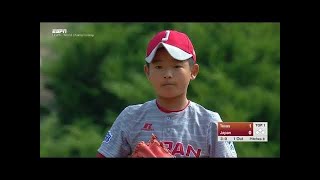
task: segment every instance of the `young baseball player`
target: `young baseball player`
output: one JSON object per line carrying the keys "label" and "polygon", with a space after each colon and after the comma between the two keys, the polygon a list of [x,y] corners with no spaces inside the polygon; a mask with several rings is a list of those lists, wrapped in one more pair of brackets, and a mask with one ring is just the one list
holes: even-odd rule
{"label": "young baseball player", "polygon": [[232,142],[219,142],[217,136],[217,123],[222,121],[218,113],[211,111],[196,103],[191,101],[187,97],[187,91],[190,81],[195,79],[199,71],[199,66],[197,63],[196,54],[193,45],[188,36],[184,33],[173,30],[164,30],[156,34],[150,41],[147,47],[144,70],[147,78],[155,90],[156,98],[142,104],[132,105],[128,106],[121,112],[108,132],[98,150],[97,157],[127,157],[132,153],[136,146],[141,141],[148,142],[152,134],[156,135],[158,139],[162,142],[175,157],[195,157],[199,158],[212,157],[238,157]]}

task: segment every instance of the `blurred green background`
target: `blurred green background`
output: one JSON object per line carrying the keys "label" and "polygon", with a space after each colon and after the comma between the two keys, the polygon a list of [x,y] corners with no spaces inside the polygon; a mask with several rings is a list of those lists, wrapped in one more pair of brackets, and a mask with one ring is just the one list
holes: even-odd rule
{"label": "blurred green background", "polygon": [[[146,78],[143,69],[146,47],[148,42],[156,32],[166,29],[173,29],[187,33],[194,45],[197,56],[197,61],[200,66],[200,72],[196,80],[191,82],[188,92],[189,99],[202,105],[208,109],[218,112],[224,122],[257,121],[268,121],[269,135],[269,142],[234,142],[239,157],[280,157],[280,23],[179,23],[40,23],[40,157],[95,157],[98,149],[105,135],[120,112],[128,105],[142,103],[155,98],[152,88]],[[80,34],[80,36],[53,36],[51,31],[55,28],[67,28],[67,34]]]}

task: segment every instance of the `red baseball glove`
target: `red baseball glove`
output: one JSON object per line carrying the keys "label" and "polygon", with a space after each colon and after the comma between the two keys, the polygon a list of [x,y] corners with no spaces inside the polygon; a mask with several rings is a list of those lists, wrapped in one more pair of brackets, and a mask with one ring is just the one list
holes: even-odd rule
{"label": "red baseball glove", "polygon": [[137,158],[172,158],[174,157],[164,145],[163,143],[158,141],[156,136],[153,133],[151,139],[148,143],[146,143],[143,141],[139,142],[135,148],[134,152],[128,157]]}

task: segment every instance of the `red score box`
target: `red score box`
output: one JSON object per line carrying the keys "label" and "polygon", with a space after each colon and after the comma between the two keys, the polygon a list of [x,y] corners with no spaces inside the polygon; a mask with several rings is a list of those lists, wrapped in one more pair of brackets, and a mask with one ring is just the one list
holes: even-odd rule
{"label": "red score box", "polygon": [[253,123],[251,122],[218,122],[218,136],[253,136]]}

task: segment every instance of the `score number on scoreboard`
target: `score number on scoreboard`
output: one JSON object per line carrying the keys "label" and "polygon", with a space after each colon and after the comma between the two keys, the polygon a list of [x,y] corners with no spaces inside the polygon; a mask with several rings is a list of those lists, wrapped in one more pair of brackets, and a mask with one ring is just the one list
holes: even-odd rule
{"label": "score number on scoreboard", "polygon": [[266,122],[218,122],[218,141],[223,141],[254,142],[267,142],[268,140],[268,123]]}

